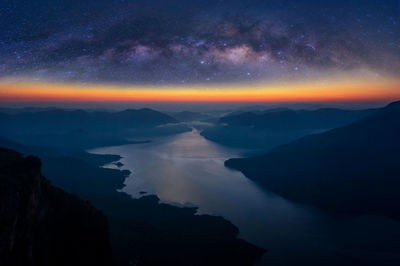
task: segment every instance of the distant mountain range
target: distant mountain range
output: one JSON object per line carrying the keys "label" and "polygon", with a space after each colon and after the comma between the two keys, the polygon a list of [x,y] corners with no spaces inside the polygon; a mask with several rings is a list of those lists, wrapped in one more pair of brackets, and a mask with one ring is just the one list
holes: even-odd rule
{"label": "distant mountain range", "polygon": [[315,110],[292,110],[285,108],[276,108],[268,110],[245,112],[235,112],[219,119],[217,125],[207,128],[201,134],[208,139],[229,146],[251,148],[259,148],[268,150],[279,145],[287,143],[308,134],[320,132],[351,123],[375,112],[375,109],[361,110],[321,109]]}
{"label": "distant mountain range", "polygon": [[[387,216],[400,220],[400,102],[395,102],[375,112],[357,122],[319,134],[306,136],[289,144],[277,147],[265,155],[241,159],[232,159],[225,162],[226,166],[242,171],[245,175],[267,189],[277,193],[288,199],[299,202],[338,212],[357,214],[370,214]],[[334,125],[323,120],[324,125]]]}
{"label": "distant mountain range", "polygon": [[190,130],[191,129],[179,123],[179,121],[166,114],[149,109],[134,109],[117,112],[92,112],[80,110],[69,110],[55,109],[28,111],[31,109],[26,109],[25,111],[0,113],[0,136],[23,144],[56,147],[67,148],[88,148],[95,147],[99,145],[115,145],[129,143],[132,138],[141,138],[179,133]]}
{"label": "distant mountain range", "polygon": [[212,116],[211,115],[200,112],[184,111],[180,112],[171,113],[171,116],[180,121],[184,122],[201,121],[207,121],[216,119]]}
{"label": "distant mountain range", "polygon": [[282,108],[278,108],[256,112],[246,112],[234,115],[223,117],[219,120],[219,124],[225,124],[231,126],[245,126],[252,127],[256,129],[273,130],[312,130],[332,128],[345,124],[353,122],[375,111],[374,109],[360,110],[322,109],[312,110],[293,110]]}

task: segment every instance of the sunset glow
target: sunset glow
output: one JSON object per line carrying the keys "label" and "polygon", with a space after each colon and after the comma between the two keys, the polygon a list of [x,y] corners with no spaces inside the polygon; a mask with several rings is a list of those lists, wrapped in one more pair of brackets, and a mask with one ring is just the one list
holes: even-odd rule
{"label": "sunset glow", "polygon": [[335,101],[358,101],[381,100],[391,100],[400,98],[400,82],[395,80],[370,80],[366,81],[351,81],[309,82],[295,82],[284,84],[252,84],[200,86],[162,86],[158,87],[154,86],[129,86],[86,85],[51,83],[29,82],[0,82],[0,98],[2,102],[47,101],[58,101],[129,102],[139,102],[143,101],[160,102],[256,102],[290,102],[305,101],[312,102]]}

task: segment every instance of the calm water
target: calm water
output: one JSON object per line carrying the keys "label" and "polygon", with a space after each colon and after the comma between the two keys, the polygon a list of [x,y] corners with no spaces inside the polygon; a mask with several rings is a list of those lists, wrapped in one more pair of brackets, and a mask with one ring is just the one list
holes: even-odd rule
{"label": "calm water", "polygon": [[266,248],[270,251],[265,256],[259,265],[400,265],[400,224],[385,218],[375,217],[335,217],[312,208],[292,203],[272,193],[262,190],[239,172],[227,169],[223,164],[225,160],[234,157],[239,157],[248,151],[224,147],[204,139],[195,131],[170,137],[156,139],[151,143],[99,148],[91,152],[102,154],[117,154],[123,157],[120,161],[125,165],[121,168],[130,170],[132,174],[125,181],[125,186],[122,191],[138,198],[142,191],[158,195],[163,202],[184,206],[198,206],[201,213],[223,216],[240,228],[240,237]]}

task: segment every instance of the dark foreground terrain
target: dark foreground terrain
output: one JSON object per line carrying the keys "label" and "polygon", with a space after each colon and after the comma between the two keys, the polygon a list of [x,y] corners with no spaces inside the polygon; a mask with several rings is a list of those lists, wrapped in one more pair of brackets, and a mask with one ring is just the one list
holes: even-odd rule
{"label": "dark foreground terrain", "polygon": [[51,185],[41,174],[41,163],[38,158],[30,156],[25,158],[19,153],[9,150],[0,148],[0,264],[6,266],[23,265],[35,265],[39,266],[54,265],[111,265],[111,249],[109,240],[108,223],[103,213],[93,207],[88,203]]}

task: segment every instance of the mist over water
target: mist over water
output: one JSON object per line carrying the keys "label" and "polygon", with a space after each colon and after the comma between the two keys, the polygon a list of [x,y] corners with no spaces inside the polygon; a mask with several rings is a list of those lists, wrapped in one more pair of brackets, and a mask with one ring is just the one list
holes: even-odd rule
{"label": "mist over water", "polygon": [[[143,192],[156,195],[164,202],[181,206],[197,206],[199,214],[221,215],[239,227],[240,237],[269,250],[259,265],[396,265],[400,258],[397,252],[400,247],[400,224],[387,218],[368,216],[342,217],[334,216],[309,207],[290,202],[273,193],[265,191],[240,173],[224,167],[224,161],[230,158],[243,156],[253,151],[228,148],[209,141],[200,136],[197,130],[175,136],[155,139],[150,143],[98,148],[90,152],[102,154],[117,154],[123,157],[120,161],[123,165],[121,169],[129,169],[132,173],[125,181],[125,186],[121,191],[135,198],[141,197]],[[116,167],[114,164],[107,167]]]}

